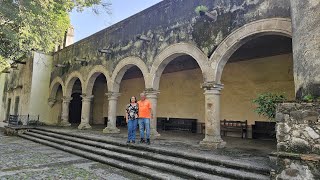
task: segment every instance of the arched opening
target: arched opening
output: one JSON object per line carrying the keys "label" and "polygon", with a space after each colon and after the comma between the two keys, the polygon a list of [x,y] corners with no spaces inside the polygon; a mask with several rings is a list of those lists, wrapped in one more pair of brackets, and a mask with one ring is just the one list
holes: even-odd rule
{"label": "arched opening", "polygon": [[135,65],[131,65],[125,72],[123,76],[120,80],[122,82],[117,82],[120,84],[119,93],[122,95],[118,98],[117,109],[117,126],[124,126],[124,118],[126,105],[128,104],[131,97],[134,96],[139,100],[139,94],[145,90],[145,83],[142,71],[136,66]]}
{"label": "arched opening", "polygon": [[61,119],[62,105],[63,92],[61,84],[59,84],[56,91],[54,97],[56,98],[52,99],[55,101],[54,104],[51,109],[51,119],[50,123],[51,122],[54,124],[58,124]]}
{"label": "arched opening", "polygon": [[95,125],[102,125],[106,124],[105,119],[107,119],[108,113],[108,100],[106,94],[108,92],[107,85],[107,81],[105,76],[101,73],[97,73],[93,76],[96,76],[96,80],[95,78],[93,86],[92,90],[92,94],[94,95],[91,107],[90,124]]}
{"label": "arched opening", "polygon": [[[295,100],[295,91],[293,73],[292,46],[291,38],[276,34],[264,34],[266,35],[250,36],[242,40],[247,41],[234,52],[228,60],[222,71],[221,82],[224,86],[221,96],[221,119],[232,120],[238,120],[242,121],[247,120],[248,128],[247,134],[250,139],[253,135],[254,138],[269,139],[276,138],[274,137],[275,129],[275,122],[270,122],[267,117],[259,116],[254,110],[257,106],[252,102],[259,95],[265,93],[270,93],[283,94],[289,100]],[[237,133],[227,132],[227,136],[241,136]],[[270,149],[275,148],[270,145]],[[268,132],[265,131],[269,128]]]}
{"label": "arched opening", "polygon": [[69,105],[69,123],[79,125],[81,121],[82,100],[82,96],[81,98],[82,92],[82,85],[80,80],[78,78],[74,83],[71,94],[72,99]]}
{"label": "arched opening", "polygon": [[[204,98],[203,89],[199,88],[203,81],[203,76],[202,71],[195,59],[189,55],[179,54],[173,58],[165,67],[160,66],[163,70],[160,79],[159,87],[160,93],[158,96],[157,115],[158,117],[157,124],[158,131],[177,130],[182,131],[201,132],[200,124],[205,122],[204,111]],[[168,133],[162,132],[163,135]]]}

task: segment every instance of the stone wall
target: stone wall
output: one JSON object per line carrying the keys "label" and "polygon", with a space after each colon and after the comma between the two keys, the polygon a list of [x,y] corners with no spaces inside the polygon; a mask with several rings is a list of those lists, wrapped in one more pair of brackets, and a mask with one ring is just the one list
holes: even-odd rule
{"label": "stone wall", "polygon": [[[54,54],[54,64],[62,64],[67,65],[63,68],[53,68],[51,80],[58,76],[64,78],[69,73],[77,70],[86,75],[86,68],[74,60],[75,57],[82,58],[86,58],[89,62],[89,66],[98,65],[105,65],[111,73],[119,61],[130,56],[139,57],[150,67],[157,55],[170,45],[182,42],[192,44],[199,48],[209,57],[221,41],[233,31],[247,23],[262,19],[278,17],[283,18],[290,18],[289,0],[277,1],[279,0],[270,0],[266,1],[262,0],[240,0],[236,1],[224,0],[164,0],[157,4],[116,24],[105,29],[59,51]],[[196,14],[195,9],[198,5],[203,5],[207,6],[210,12],[217,15],[216,20],[211,20],[205,17],[201,17]],[[98,53],[100,48],[107,48],[113,52],[109,55],[105,56]],[[152,40],[148,42],[137,39],[138,35],[143,35]]]}
{"label": "stone wall", "polygon": [[320,102],[316,103],[283,103],[278,105],[276,117],[277,123],[277,162],[278,168],[276,179],[320,179],[320,104]]}

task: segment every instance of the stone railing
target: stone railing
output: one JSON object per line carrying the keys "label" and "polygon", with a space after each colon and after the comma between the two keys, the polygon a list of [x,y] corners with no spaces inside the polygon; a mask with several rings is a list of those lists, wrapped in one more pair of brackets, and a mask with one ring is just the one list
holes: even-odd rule
{"label": "stone railing", "polygon": [[277,125],[276,129],[277,133],[277,151],[276,155],[277,159],[277,168],[275,176],[275,179],[320,179],[320,103],[284,103],[278,104],[276,116]]}

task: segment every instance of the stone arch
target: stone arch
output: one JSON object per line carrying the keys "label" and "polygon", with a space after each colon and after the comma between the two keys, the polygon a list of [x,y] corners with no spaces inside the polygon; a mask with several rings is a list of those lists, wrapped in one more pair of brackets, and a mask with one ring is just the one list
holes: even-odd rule
{"label": "stone arch", "polygon": [[100,65],[93,67],[93,68],[87,77],[87,80],[84,86],[85,90],[86,91],[84,91],[86,95],[92,95],[92,92],[95,81],[97,77],[101,74],[103,74],[105,77],[108,84],[111,80],[111,77],[109,76],[109,72],[106,68],[105,66]]}
{"label": "stone arch", "polygon": [[61,85],[62,89],[62,92],[64,96],[65,94],[65,89],[64,84],[62,78],[58,77],[57,77],[51,82],[50,87],[50,94],[49,99],[56,100],[56,97],[59,86]]}
{"label": "stone arch", "polygon": [[206,82],[210,76],[209,74],[211,73],[209,70],[208,58],[199,48],[194,45],[187,43],[178,43],[169,46],[162,51],[159,55],[157,55],[151,68],[150,74],[151,78],[150,80],[150,84],[148,84],[147,88],[152,88],[156,90],[158,90],[161,76],[166,66],[173,60],[177,57],[181,56],[182,55],[188,55],[195,59],[197,62],[202,72],[203,77]]}
{"label": "stone arch", "polygon": [[145,84],[147,84],[148,80],[149,71],[146,65],[140,58],[136,57],[128,57],[126,58],[125,58],[119,62],[113,71],[111,79],[110,87],[108,83],[108,87],[111,92],[119,92],[120,84],[123,77],[127,70],[134,66],[137,66],[141,71],[142,72]]}
{"label": "stone arch", "polygon": [[237,29],[227,36],[219,45],[212,55],[209,60],[211,64],[211,66],[214,70],[214,81],[221,84],[221,78],[224,67],[231,56],[237,49],[250,40],[257,37],[265,35],[281,35],[285,36],[290,37],[292,36],[291,21],[290,19],[282,18],[272,18],[268,19],[264,19],[252,22],[245,25]]}
{"label": "stone arch", "polygon": [[67,97],[71,97],[72,91],[73,86],[76,80],[79,79],[81,83],[82,89],[82,93],[84,88],[85,83],[83,82],[85,82],[81,74],[77,71],[76,71],[74,72],[73,72],[67,76],[67,78],[65,82],[65,96]]}

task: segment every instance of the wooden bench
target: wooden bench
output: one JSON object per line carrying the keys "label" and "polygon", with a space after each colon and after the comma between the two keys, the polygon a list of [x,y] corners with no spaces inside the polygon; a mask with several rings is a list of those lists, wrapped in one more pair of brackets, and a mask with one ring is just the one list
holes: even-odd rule
{"label": "wooden bench", "polygon": [[197,131],[197,119],[193,119],[179,118],[169,118],[169,120],[165,120],[163,124],[163,129],[164,131],[169,130],[174,130],[187,131],[191,131],[192,133],[196,133]]}
{"label": "wooden bench", "polygon": [[256,124],[252,125],[252,138],[255,139],[275,139],[275,133],[276,135],[275,128],[276,122],[259,121],[255,121],[255,123]]}
{"label": "wooden bench", "polygon": [[157,117],[157,130],[164,130],[165,126],[165,122],[169,119],[166,117]]}
{"label": "wooden bench", "polygon": [[16,115],[9,115],[8,124],[8,126],[17,126],[21,124],[21,122],[20,122],[18,117],[20,116]]}
{"label": "wooden bench", "polygon": [[221,121],[220,122],[221,127],[220,125],[221,135],[222,133],[225,137],[227,134],[227,132],[241,132],[241,138],[247,138],[247,120],[243,121],[226,120],[223,120]]}

